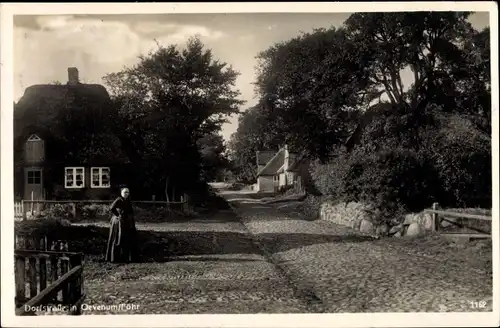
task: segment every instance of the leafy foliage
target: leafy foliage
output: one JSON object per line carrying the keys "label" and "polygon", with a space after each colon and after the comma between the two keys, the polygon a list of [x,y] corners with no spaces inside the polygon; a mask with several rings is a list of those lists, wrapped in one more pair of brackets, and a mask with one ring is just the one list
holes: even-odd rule
{"label": "leafy foliage", "polygon": [[202,177],[207,181],[213,181],[221,178],[225,169],[229,168],[229,162],[225,155],[226,148],[225,146],[223,137],[219,134],[215,133],[209,133],[197,140],[197,144],[200,154],[202,163],[201,170]]}
{"label": "leafy foliage", "polygon": [[357,93],[366,80],[366,75],[361,66],[363,59],[347,37],[345,29],[332,29],[328,30],[320,29],[310,33],[305,33],[287,42],[280,43],[263,52],[258,55],[259,67],[256,89],[264,105],[262,111],[268,121],[273,123],[272,133],[282,135],[283,141],[295,148],[307,150],[313,156],[322,157],[330,151],[331,147],[343,141],[353,127],[353,121],[357,116],[357,111],[353,109],[362,97]]}
{"label": "leafy foliage", "polygon": [[[224,63],[214,59],[211,50],[206,50],[199,39],[194,38],[188,41],[186,49],[180,50],[175,46],[164,47],[159,45],[157,50],[141,57],[139,63],[120,72],[107,75],[105,80],[111,89],[117,112],[117,124],[115,130],[132,162],[142,173],[138,178],[144,188],[158,195],[164,194],[167,199],[176,198],[180,193],[197,190],[202,171],[208,174],[207,168],[221,163],[207,163],[216,159],[206,157],[204,163],[202,157],[207,155],[203,146],[201,155],[198,140],[205,137],[205,141],[220,143],[213,134],[218,132],[228,116],[237,113],[242,101],[237,99],[239,92],[232,90],[238,73]],[[220,155],[220,144],[214,146]]]}
{"label": "leafy foliage", "polygon": [[[254,153],[273,142],[289,144],[307,152],[310,158],[316,159],[311,171],[315,186],[323,195],[340,199],[370,202],[382,211],[382,216],[393,216],[402,211],[420,209],[435,201],[451,206],[488,206],[491,201],[491,104],[489,27],[482,31],[474,30],[468,20],[470,12],[425,12],[395,13],[357,13],[350,16],[341,28],[319,29],[275,45],[258,55],[259,64],[256,88],[261,103],[246,116],[260,119],[242,121],[247,124],[236,132],[230,145],[235,163],[242,169],[247,162],[254,163]],[[409,85],[402,84],[404,71],[412,72],[413,80]]]}
{"label": "leafy foliage", "polygon": [[247,109],[238,119],[239,123],[237,131],[231,137],[228,143],[229,158],[237,179],[244,182],[254,182],[257,173],[256,160],[256,152],[261,150],[278,149],[283,140],[277,132],[270,127],[269,121],[258,106]]}

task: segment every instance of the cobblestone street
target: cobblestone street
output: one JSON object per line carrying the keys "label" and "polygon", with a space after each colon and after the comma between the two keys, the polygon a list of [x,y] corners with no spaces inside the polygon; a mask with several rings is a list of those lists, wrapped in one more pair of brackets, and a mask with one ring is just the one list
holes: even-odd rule
{"label": "cobblestone street", "polygon": [[[367,312],[430,312],[491,311],[492,274],[481,268],[467,267],[442,258],[424,256],[390,241],[376,240],[358,234],[348,228],[325,222],[300,220],[283,213],[271,205],[264,205],[236,194],[227,193],[222,196],[231,203],[233,209],[220,210],[213,218],[184,222],[137,224],[138,230],[159,233],[158,237],[182,233],[188,241],[187,245],[171,245],[166,248],[164,260],[122,265],[90,261],[86,265],[86,288],[88,296],[83,314],[128,313],[294,313],[317,312],[340,313]],[[107,308],[105,305],[136,304],[135,308]],[[471,302],[485,302],[484,308],[472,309]],[[171,254],[172,249],[186,248],[182,255]],[[171,239],[165,243],[176,243]]]}
{"label": "cobblestone street", "polygon": [[[296,291],[283,274],[273,264],[269,262],[258,247],[253,244],[250,234],[229,209],[219,213],[216,220],[196,222],[155,224],[137,224],[138,230],[175,233],[180,231],[191,235],[198,245],[205,245],[204,254],[169,257],[167,261],[152,263],[138,263],[122,265],[88,261],[86,268],[86,288],[88,296],[83,314],[102,314],[111,313],[120,314],[155,313],[159,314],[180,313],[301,313],[309,311],[306,303],[296,296]],[[108,308],[108,306],[127,303],[139,306],[133,308]]]}
{"label": "cobblestone street", "polygon": [[[467,267],[442,258],[426,257],[415,253],[409,248],[399,247],[395,240],[373,240],[369,237],[360,236],[350,229],[327,222],[302,220],[284,215],[270,205],[263,205],[253,201],[245,201],[241,195],[224,194],[227,200],[238,198],[239,200],[231,202],[247,228],[255,235],[261,245],[273,260],[292,280],[299,289],[308,290],[310,295],[317,300],[316,305],[322,311],[331,313],[376,312],[446,312],[469,311],[492,311],[492,277],[490,271]],[[472,310],[471,301],[478,302],[484,301],[484,308]]]}

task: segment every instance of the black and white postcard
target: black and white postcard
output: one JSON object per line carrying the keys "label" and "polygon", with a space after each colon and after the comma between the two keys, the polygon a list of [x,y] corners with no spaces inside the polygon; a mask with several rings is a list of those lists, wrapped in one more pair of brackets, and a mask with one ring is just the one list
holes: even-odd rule
{"label": "black and white postcard", "polygon": [[1,127],[2,327],[81,327],[366,327],[499,326],[498,107],[498,10],[496,2],[226,3],[121,3],[1,4]]}

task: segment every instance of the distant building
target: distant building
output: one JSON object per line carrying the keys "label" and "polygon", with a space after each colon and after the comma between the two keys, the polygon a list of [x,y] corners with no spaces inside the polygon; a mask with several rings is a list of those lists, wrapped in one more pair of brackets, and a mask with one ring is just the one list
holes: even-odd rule
{"label": "distant building", "polygon": [[[116,195],[116,185],[125,183],[127,158],[122,152],[120,141],[110,132],[105,131],[112,105],[109,94],[102,85],[79,83],[77,67],[68,68],[68,84],[57,84],[35,85],[27,88],[23,96],[15,106],[14,117],[14,132],[15,192],[16,198],[41,200],[46,199],[108,199]],[[84,119],[87,121],[77,122],[84,130],[88,128],[90,142],[75,148],[67,145],[78,144],[78,141],[64,139],[72,127],[68,126],[55,128],[55,123],[67,114],[74,114],[72,120]],[[95,145],[96,135],[103,139],[109,148]],[[81,154],[92,152],[93,148],[101,147],[94,157]],[[89,160],[79,160],[85,157]]]}
{"label": "distant building", "polygon": [[303,186],[309,178],[309,162],[305,156],[290,151],[286,145],[277,152],[261,151],[257,151],[257,176],[256,191],[261,192],[277,192],[290,187],[295,187],[303,191]]}

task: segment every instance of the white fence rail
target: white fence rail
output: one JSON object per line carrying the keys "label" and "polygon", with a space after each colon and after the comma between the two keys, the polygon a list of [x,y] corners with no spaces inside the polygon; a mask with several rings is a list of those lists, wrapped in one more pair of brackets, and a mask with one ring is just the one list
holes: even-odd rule
{"label": "white fence rail", "polygon": [[16,220],[21,220],[23,217],[23,202],[21,201],[14,203],[14,216]]}

